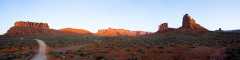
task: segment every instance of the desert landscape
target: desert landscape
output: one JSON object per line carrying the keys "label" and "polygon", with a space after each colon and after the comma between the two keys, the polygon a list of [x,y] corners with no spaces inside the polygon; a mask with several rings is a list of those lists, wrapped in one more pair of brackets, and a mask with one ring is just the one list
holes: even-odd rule
{"label": "desert landscape", "polygon": [[[239,30],[231,30],[225,31],[220,29],[213,31],[211,31],[197,23],[197,18],[196,20],[188,14],[185,14],[182,19],[182,26],[179,26],[179,28],[173,28],[169,27],[167,22],[164,22],[157,27],[159,27],[156,32],[138,31],[133,31],[126,29],[110,28],[97,30],[99,32],[93,33],[85,29],[71,28],[66,27],[58,30],[53,28],[50,28],[47,23],[32,22],[26,21],[17,21],[5,34],[0,36],[0,60],[34,60],[35,55],[38,55],[40,51],[38,50],[44,50],[44,55],[46,55],[46,60],[239,60],[240,54],[239,55],[240,49],[239,50],[240,44],[240,35]],[[44,44],[44,49],[42,48]]]}
{"label": "desert landscape", "polygon": [[0,60],[240,60],[240,16],[240,0],[0,0]]}

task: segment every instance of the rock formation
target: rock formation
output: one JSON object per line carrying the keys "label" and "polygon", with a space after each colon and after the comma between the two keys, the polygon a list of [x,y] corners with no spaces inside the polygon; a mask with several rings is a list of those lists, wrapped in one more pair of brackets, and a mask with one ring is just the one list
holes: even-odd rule
{"label": "rock formation", "polygon": [[186,13],[183,17],[182,27],[181,25],[181,27],[177,29],[173,28],[169,28],[168,25],[168,23],[164,23],[160,25],[158,31],[155,33],[162,33],[175,31],[176,32],[207,32],[208,30],[195,22],[195,21],[192,17],[187,14]]}
{"label": "rock formation", "polygon": [[139,31],[131,31],[136,35],[134,36],[139,36],[144,35],[153,34],[151,32]]}
{"label": "rock formation", "polygon": [[170,28],[168,27],[168,23],[164,23],[160,25],[158,31],[156,32],[161,33],[173,31],[176,29],[174,28]]}
{"label": "rock formation", "polygon": [[84,35],[93,34],[89,31],[84,29],[79,29],[67,28],[63,28],[65,29],[60,29],[60,31],[61,31],[68,34],[75,34]]}
{"label": "rock formation", "polygon": [[[17,21],[14,26],[9,29],[5,35],[8,36],[32,36],[41,34],[45,33],[50,34],[50,33],[54,35],[61,35],[61,33],[74,34],[74,35],[85,34],[92,34],[92,33],[86,30],[81,29],[77,29],[67,28],[59,30],[54,30],[50,29],[47,23],[43,23],[29,22]],[[192,17],[187,14],[186,13],[183,17],[183,18],[182,26],[181,27],[177,29],[173,28],[169,28],[167,23],[164,23],[160,25],[158,31],[155,33],[173,32],[171,31],[180,32],[208,32],[208,30],[195,22],[195,21]],[[122,29],[117,29],[107,28],[109,29],[105,29],[99,30],[96,34],[96,35],[103,36],[136,36],[150,34],[152,33],[141,31],[133,31]]]}
{"label": "rock formation", "polygon": [[31,22],[27,22],[19,21],[15,23],[14,27],[23,27],[34,28],[45,29],[49,29],[49,27],[47,23],[41,23]]}
{"label": "rock formation", "polygon": [[180,28],[176,29],[181,32],[206,32],[209,31],[205,28],[196,23],[194,19],[190,16],[187,14],[186,13],[183,17],[183,19],[182,26]]}
{"label": "rock formation", "polygon": [[104,29],[98,30],[98,33],[97,31],[96,35],[101,36],[113,37],[116,36],[136,36],[150,34],[148,32],[138,31],[132,31],[124,29],[119,29],[107,28],[109,29]]}
{"label": "rock formation", "polygon": [[19,22],[15,22],[15,25],[9,29],[5,35],[13,37],[29,36],[39,35],[40,34],[45,33],[49,33],[51,31],[47,23],[43,23],[29,22],[17,21]]}

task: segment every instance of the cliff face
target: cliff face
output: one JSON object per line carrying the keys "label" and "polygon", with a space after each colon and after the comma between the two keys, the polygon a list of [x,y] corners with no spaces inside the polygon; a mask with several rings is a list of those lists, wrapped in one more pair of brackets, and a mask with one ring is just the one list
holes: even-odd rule
{"label": "cliff face", "polygon": [[82,35],[86,35],[93,34],[89,31],[84,29],[79,29],[67,28],[63,28],[65,29],[61,29],[59,30],[67,34],[74,34],[74,35],[78,34]]}
{"label": "cliff face", "polygon": [[28,22],[18,21],[17,23],[16,21],[14,27],[25,27],[32,28],[45,29],[49,29],[49,27],[47,23],[40,23],[32,22]]}
{"label": "cliff face", "polygon": [[150,34],[148,32],[138,31],[133,31],[122,29],[115,29],[110,28],[106,29],[98,30],[98,33],[97,31],[96,35],[101,36],[113,37],[116,36],[136,36]]}
{"label": "cliff face", "polygon": [[207,32],[208,30],[195,22],[195,21],[192,17],[187,14],[186,13],[183,17],[183,19],[182,26],[176,30],[183,32],[193,31],[194,32]]}
{"label": "cliff face", "polygon": [[13,37],[29,36],[39,35],[40,34],[45,33],[49,33],[51,31],[47,23],[41,23],[33,22],[29,22],[17,21],[19,22],[15,22],[15,25],[9,29],[5,35]]}

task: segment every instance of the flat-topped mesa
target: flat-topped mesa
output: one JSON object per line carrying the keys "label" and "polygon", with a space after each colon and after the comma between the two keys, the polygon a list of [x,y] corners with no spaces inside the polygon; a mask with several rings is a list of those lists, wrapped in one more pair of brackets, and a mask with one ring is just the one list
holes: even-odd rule
{"label": "flat-topped mesa", "polygon": [[190,14],[186,14],[183,16],[183,20],[182,25],[181,27],[177,29],[177,31],[184,32],[207,32],[208,30],[195,22],[195,20],[190,16],[188,15]]}
{"label": "flat-topped mesa", "polygon": [[48,25],[47,23],[41,23],[33,22],[29,22],[17,21],[19,22],[15,22],[15,25],[9,29],[5,35],[13,37],[18,37],[27,36],[31,36],[38,35],[44,33],[49,33],[51,30]]}
{"label": "flat-topped mesa", "polygon": [[158,31],[157,32],[157,33],[161,33],[168,32],[176,30],[175,28],[170,28],[168,27],[168,23],[162,23],[159,27]]}
{"label": "flat-topped mesa", "polygon": [[14,26],[17,27],[25,27],[34,28],[45,29],[49,29],[49,27],[47,23],[43,23],[31,22],[17,21],[19,22],[16,22]]}

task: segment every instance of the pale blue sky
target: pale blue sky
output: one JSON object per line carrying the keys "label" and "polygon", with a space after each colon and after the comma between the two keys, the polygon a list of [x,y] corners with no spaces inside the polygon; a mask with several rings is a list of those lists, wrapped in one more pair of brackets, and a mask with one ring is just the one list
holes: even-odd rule
{"label": "pale blue sky", "polygon": [[234,29],[240,29],[240,0],[0,0],[0,34],[4,33],[13,25],[15,21],[26,21],[41,22],[45,22],[49,23],[50,27],[54,29],[58,29],[68,27],[77,28],[81,28],[89,30],[95,32],[100,29],[111,27],[116,28],[123,28],[131,30],[137,30],[154,32],[158,29],[158,25],[163,22],[168,22],[170,27],[176,28],[181,26],[182,17],[185,13],[189,13],[191,15],[196,19],[198,23],[207,28],[211,30],[215,30],[221,27],[221,28],[225,30]]}

